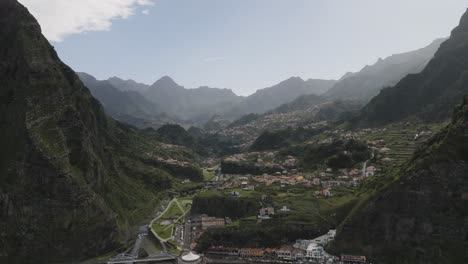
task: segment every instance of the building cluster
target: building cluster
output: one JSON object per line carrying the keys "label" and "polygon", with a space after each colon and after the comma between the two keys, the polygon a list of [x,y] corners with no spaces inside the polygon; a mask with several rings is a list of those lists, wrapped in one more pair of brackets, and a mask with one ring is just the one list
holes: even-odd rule
{"label": "building cluster", "polygon": [[330,230],[327,234],[311,240],[299,240],[293,245],[287,245],[276,248],[237,248],[218,246],[220,247],[211,247],[207,250],[207,254],[217,255],[229,257],[237,257],[247,259],[268,259],[273,260],[296,261],[315,261],[321,263],[338,263],[340,259],[325,252],[324,248],[326,244],[333,240],[336,234],[336,230]]}
{"label": "building cluster", "polygon": [[243,142],[238,146],[242,149],[247,149],[260,135],[264,131],[272,131],[290,128],[297,128],[302,127],[307,129],[311,129],[326,126],[328,122],[320,122],[308,124],[304,124],[304,119],[310,119],[311,113],[318,110],[314,108],[310,108],[310,109],[285,113],[276,113],[263,116],[245,125],[227,128],[217,132],[219,134],[225,137],[235,138]]}
{"label": "building cluster", "polygon": [[275,170],[279,173],[289,170],[297,169],[297,164],[298,162],[296,158],[292,156],[283,157],[279,156],[274,152],[248,152],[246,153],[236,154],[225,158],[223,161],[233,163],[250,163],[255,166],[261,168],[266,168],[271,171]]}
{"label": "building cluster", "polygon": [[312,186],[313,184],[310,180],[306,179],[302,174],[294,174],[290,173],[292,174],[285,174],[287,175],[279,174],[281,175],[273,174],[275,175],[264,174],[260,176],[256,176],[252,178],[255,182],[260,184],[264,184],[267,186],[269,186],[273,184],[278,183],[282,185],[299,185]]}

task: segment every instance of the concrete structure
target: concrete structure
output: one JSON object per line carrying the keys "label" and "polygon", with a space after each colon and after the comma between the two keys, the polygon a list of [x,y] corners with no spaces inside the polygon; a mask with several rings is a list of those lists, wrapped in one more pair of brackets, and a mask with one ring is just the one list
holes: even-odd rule
{"label": "concrete structure", "polygon": [[190,251],[190,252],[186,254],[179,257],[178,260],[178,264],[198,264],[202,262],[202,258],[201,256],[194,253]]}
{"label": "concrete structure", "polygon": [[345,255],[341,255],[341,259],[340,257],[341,262],[339,263],[344,264],[359,264],[366,263],[366,258],[365,256],[361,256]]}
{"label": "concrete structure", "polygon": [[225,219],[223,218],[219,218],[206,216],[202,216],[201,219],[201,225],[203,230],[205,230],[209,228],[215,228],[224,227],[225,225]]}
{"label": "concrete structure", "polygon": [[307,248],[306,253],[306,257],[312,259],[322,259],[324,256],[324,251],[323,247],[315,243],[311,243]]}
{"label": "concrete structure", "polygon": [[292,252],[294,248],[288,246],[284,246],[277,250],[276,249],[276,253],[277,257],[286,260],[291,260],[292,258]]}

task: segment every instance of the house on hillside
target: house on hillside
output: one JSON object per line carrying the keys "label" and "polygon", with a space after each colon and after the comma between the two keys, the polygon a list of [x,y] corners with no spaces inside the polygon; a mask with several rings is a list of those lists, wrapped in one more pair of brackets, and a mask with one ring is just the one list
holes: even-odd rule
{"label": "house on hillside", "polygon": [[310,243],[307,248],[306,253],[306,257],[309,259],[314,259],[316,260],[324,258],[325,255],[324,254],[325,252],[323,247],[315,243]]}
{"label": "house on hillside", "polygon": [[272,207],[267,207],[265,208],[261,208],[259,211],[258,219],[259,218],[260,219],[265,219],[263,220],[270,219],[273,215],[274,217],[275,211],[273,207]]}
{"label": "house on hillside", "polygon": [[374,176],[377,170],[376,167],[372,166],[370,166],[366,168],[365,176],[367,177]]}
{"label": "house on hillside", "polygon": [[276,251],[276,256],[281,259],[287,260],[291,260],[292,259],[292,255],[294,248],[290,246],[284,246],[277,250]]}

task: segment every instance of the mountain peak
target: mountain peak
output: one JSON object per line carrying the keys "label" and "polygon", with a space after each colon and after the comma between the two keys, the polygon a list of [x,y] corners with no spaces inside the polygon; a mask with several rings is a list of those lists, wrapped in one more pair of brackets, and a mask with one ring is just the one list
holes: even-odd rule
{"label": "mountain peak", "polygon": [[166,75],[166,76],[161,77],[160,79],[155,82],[152,86],[161,87],[182,87],[174,81],[171,77]]}
{"label": "mountain peak", "polygon": [[288,79],[283,82],[294,82],[292,81],[296,82],[301,81],[299,82],[304,82],[304,81],[301,77],[297,76],[293,76]]}

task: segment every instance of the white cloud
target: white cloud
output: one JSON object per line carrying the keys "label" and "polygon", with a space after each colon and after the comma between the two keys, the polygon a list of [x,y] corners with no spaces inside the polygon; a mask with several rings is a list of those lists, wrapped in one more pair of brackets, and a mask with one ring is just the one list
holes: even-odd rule
{"label": "white cloud", "polygon": [[148,9],[146,9],[142,11],[142,14],[147,15],[151,14],[150,13],[150,10]]}
{"label": "white cloud", "polygon": [[26,6],[29,10],[37,19],[41,25],[44,35],[51,41],[61,42],[67,35],[76,34],[89,31],[105,31],[110,29],[112,24],[112,20],[117,19],[125,19],[134,14],[137,6],[150,6],[154,4],[152,0],[19,0],[22,4]]}

